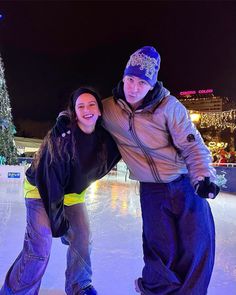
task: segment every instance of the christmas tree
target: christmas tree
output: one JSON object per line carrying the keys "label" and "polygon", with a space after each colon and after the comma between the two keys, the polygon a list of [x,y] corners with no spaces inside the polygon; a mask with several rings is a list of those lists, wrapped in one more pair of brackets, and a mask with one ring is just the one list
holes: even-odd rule
{"label": "christmas tree", "polygon": [[2,59],[0,55],[0,164],[4,164],[11,165],[17,164],[17,151],[14,140],[14,134],[16,133],[14,124],[13,123],[10,104],[10,100],[8,94],[5,80],[4,75],[4,69]]}

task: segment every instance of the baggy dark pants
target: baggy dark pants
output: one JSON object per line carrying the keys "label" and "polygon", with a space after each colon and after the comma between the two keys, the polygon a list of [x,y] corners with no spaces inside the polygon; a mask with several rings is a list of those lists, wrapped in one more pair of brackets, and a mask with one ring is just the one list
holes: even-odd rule
{"label": "baggy dark pants", "polygon": [[169,294],[174,295],[206,295],[214,264],[215,246],[215,232],[214,223],[210,207],[207,200],[203,199],[196,195],[187,175],[183,175],[176,180],[169,183],[140,183],[140,193],[143,223],[143,247],[144,261],[145,265],[142,274],[141,289],[144,295],[165,295]]}

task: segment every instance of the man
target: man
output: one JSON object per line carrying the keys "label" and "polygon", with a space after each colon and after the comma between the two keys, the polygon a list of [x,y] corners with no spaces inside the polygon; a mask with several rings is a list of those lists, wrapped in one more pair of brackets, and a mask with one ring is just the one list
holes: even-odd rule
{"label": "man", "polygon": [[[191,120],[186,109],[157,79],[160,63],[160,55],[152,46],[145,46],[131,55],[124,72],[123,79],[113,91],[113,96],[108,98],[103,101],[104,112],[103,117],[105,127],[113,136],[119,148],[120,152],[130,171],[130,178],[138,180],[140,184],[140,196],[143,224],[143,244],[144,266],[141,277],[135,281],[136,291],[144,295],[206,295],[214,264],[215,244],[215,234],[213,217],[206,198],[213,198],[219,193],[219,188],[214,182],[216,177],[214,169],[211,165],[212,159],[209,151]],[[62,119],[58,121],[55,130],[60,133]]]}
{"label": "man", "polygon": [[136,280],[136,291],[142,294],[153,295],[175,294],[182,295],[206,295],[214,263],[215,241],[214,223],[210,207],[205,198],[214,198],[220,190],[215,183],[215,170],[211,165],[212,159],[209,151],[205,145],[200,134],[191,121],[186,109],[157,79],[160,63],[160,56],[154,47],[145,46],[131,55],[124,72],[123,79],[113,91],[113,96],[103,100],[104,112],[103,116],[105,128],[113,135],[121,154],[130,171],[130,178],[138,180],[140,184],[140,196],[143,224],[143,241],[144,267],[142,273],[142,278]]}

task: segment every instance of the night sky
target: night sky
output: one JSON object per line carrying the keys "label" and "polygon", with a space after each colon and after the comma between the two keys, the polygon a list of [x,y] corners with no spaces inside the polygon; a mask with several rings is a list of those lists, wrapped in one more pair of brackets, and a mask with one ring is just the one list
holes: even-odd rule
{"label": "night sky", "polygon": [[85,84],[90,85],[98,89],[102,96],[109,96],[113,88],[122,77],[123,71],[130,54],[144,45],[153,45],[159,52],[162,59],[159,78],[174,95],[184,90],[195,90],[213,88],[215,95],[228,96],[236,101],[236,2],[220,1],[107,1],[75,1],[0,1],[0,14],[3,16],[0,21],[0,51],[5,65],[5,76],[11,103],[14,121],[32,120],[44,122],[49,120],[54,121],[59,111],[63,109],[71,92],[79,86]]}

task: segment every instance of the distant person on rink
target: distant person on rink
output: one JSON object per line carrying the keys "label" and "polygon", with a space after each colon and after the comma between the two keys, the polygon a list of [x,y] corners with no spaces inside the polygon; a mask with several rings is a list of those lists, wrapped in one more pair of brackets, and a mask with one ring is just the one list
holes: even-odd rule
{"label": "distant person on rink", "polygon": [[218,161],[219,166],[226,166],[224,165],[228,162],[226,157],[227,153],[225,150],[221,150],[219,154],[219,163]]}
{"label": "distant person on rink", "polygon": [[25,192],[25,198],[27,213],[27,224],[23,249],[9,270],[0,293],[2,295],[38,295],[41,281],[49,260],[52,241],[52,237],[62,237],[62,241],[68,245],[67,258],[66,281],[65,292],[69,295],[96,295],[97,291],[92,285],[92,273],[90,256],[91,246],[91,238],[88,215],[85,203],[85,191],[92,182],[104,176],[116,165],[120,158],[119,152],[113,139],[101,125],[102,105],[97,93],[87,88],[79,88],[72,95],[70,99],[67,113],[70,121],[70,132],[59,137],[55,136],[58,124],[46,136],[43,143],[30,168],[26,171]]}
{"label": "distant person on rink", "polygon": [[131,55],[124,71],[123,78],[113,91],[113,96],[103,100],[104,113],[103,118],[105,127],[112,135],[117,143],[122,156],[130,171],[130,178],[138,180],[140,184],[140,196],[143,224],[143,242],[144,266],[141,279],[136,280],[136,291],[144,295],[206,295],[214,264],[215,246],[215,234],[214,223],[210,207],[206,198],[215,198],[219,191],[219,187],[215,184],[216,176],[210,152],[204,143],[200,134],[191,121],[186,109],[157,79],[161,59],[159,54],[152,46],[144,46]]}
{"label": "distant person on rink", "polygon": [[236,163],[236,152],[233,150],[232,150],[228,153],[230,154],[228,162],[231,163]]}

